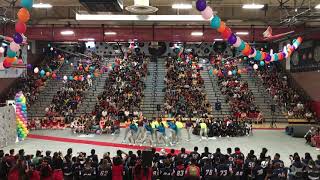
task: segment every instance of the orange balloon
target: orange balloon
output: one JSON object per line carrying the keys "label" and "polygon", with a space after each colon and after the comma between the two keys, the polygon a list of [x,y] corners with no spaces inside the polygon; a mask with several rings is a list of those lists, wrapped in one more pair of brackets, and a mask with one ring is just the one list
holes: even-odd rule
{"label": "orange balloon", "polygon": [[46,76],[49,77],[50,76],[50,72],[46,72]]}
{"label": "orange balloon", "polygon": [[217,75],[218,74],[218,70],[216,69],[214,69],[213,72],[214,75]]}
{"label": "orange balloon", "polygon": [[25,23],[30,19],[30,15],[28,10],[25,8],[21,8],[18,12],[17,14],[18,18],[20,21]]}
{"label": "orange balloon", "polygon": [[16,57],[10,58],[11,57],[6,57],[5,60],[10,63],[12,63],[16,61]]}
{"label": "orange balloon", "polygon": [[221,21],[220,26],[217,30],[217,31],[221,33],[224,32],[224,31],[226,27],[226,26],[225,22]]}
{"label": "orange balloon", "polygon": [[242,52],[242,54],[245,54],[243,55],[248,56],[250,53],[250,48],[249,43],[248,45],[246,42],[245,47]]}
{"label": "orange balloon", "polygon": [[238,73],[239,74],[243,73],[242,72],[239,68]]}
{"label": "orange balloon", "polygon": [[74,76],[74,80],[77,81],[78,80],[78,76]]}

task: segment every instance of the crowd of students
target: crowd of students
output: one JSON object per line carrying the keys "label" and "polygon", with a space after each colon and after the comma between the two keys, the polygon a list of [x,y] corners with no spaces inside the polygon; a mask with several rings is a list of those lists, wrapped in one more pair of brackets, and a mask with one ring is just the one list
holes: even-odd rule
{"label": "crowd of students", "polygon": [[268,151],[265,147],[260,154],[256,155],[253,149],[246,156],[237,146],[232,153],[232,148],[228,148],[226,154],[222,153],[220,148],[217,148],[215,152],[210,152],[208,147],[205,147],[203,152],[199,153],[198,147],[194,147],[194,151],[188,152],[184,147],[179,151],[172,149],[167,153],[165,149],[161,149],[158,153],[155,148],[147,150],[151,152],[151,157],[145,158],[142,151],[138,150],[136,154],[130,151],[127,154],[119,149],[113,158],[108,151],[100,159],[93,148],[90,154],[82,152],[75,154],[71,148],[68,149],[64,157],[62,152],[55,152],[47,151],[44,153],[38,149],[34,155],[25,154],[23,148],[16,154],[14,149],[10,150],[6,155],[3,150],[0,150],[0,175],[1,179],[18,180],[37,180],[41,179],[48,180],[52,179],[59,180],[127,180],[162,180],[201,179],[206,180],[217,179],[240,180],[250,179],[257,180],[285,180],[288,178],[294,180],[314,180],[319,179],[320,173],[320,155],[313,158],[309,153],[305,153],[303,157],[297,153],[289,156],[291,163],[287,168],[281,158],[280,154],[276,153],[273,158],[267,155]]}
{"label": "crowd of students", "polygon": [[180,115],[183,117],[208,117],[212,112],[212,107],[208,101],[206,94],[204,91],[204,81],[200,73],[201,69],[198,63],[198,58],[196,57],[189,56],[185,58],[177,58],[179,59],[169,57],[166,62],[167,72],[165,79],[166,86],[165,99],[164,110],[164,114],[169,115],[169,117],[175,117]]}
{"label": "crowd of students", "polygon": [[[213,60],[213,67],[218,70],[217,77],[218,75],[218,83],[220,90],[226,97],[226,102],[231,106],[232,115],[230,118],[240,121],[248,121],[261,122],[263,121],[263,117],[257,106],[255,105],[254,98],[252,91],[248,87],[248,83],[242,80],[239,71],[237,64],[239,63],[236,58],[232,59],[228,59],[227,61],[222,63],[220,58]],[[231,71],[231,75],[229,74]]]}
{"label": "crowd of students", "polygon": [[81,104],[84,96],[85,91],[90,88],[90,81],[92,85],[92,78],[100,73],[100,69],[102,68],[101,62],[101,57],[93,55],[89,63],[80,60],[74,64],[73,64],[75,68],[71,75],[70,75],[66,81],[64,78],[64,82],[63,86],[52,99],[52,103],[45,109],[47,117],[63,117],[72,116],[75,112],[79,104]]}
{"label": "crowd of students", "polygon": [[115,119],[119,118],[123,120],[128,117],[132,117],[134,112],[140,112],[140,106],[142,101],[143,95],[143,91],[145,87],[145,82],[144,84],[143,79],[147,74],[147,66],[148,62],[146,57],[144,55],[134,54],[133,55],[129,50],[127,56],[123,59],[116,58],[115,62],[112,69],[109,74],[105,82],[105,87],[103,93],[98,96],[98,102],[93,110],[93,114],[98,122],[99,122],[101,118],[105,119]]}
{"label": "crowd of students", "polygon": [[263,84],[266,88],[268,92],[278,104],[286,108],[288,116],[292,118],[304,118],[310,120],[314,117],[314,115],[305,101],[303,96],[300,95],[294,88],[290,87],[287,76],[286,77],[276,65],[272,65],[268,67],[260,67],[259,70],[255,72],[257,76],[263,81]]}

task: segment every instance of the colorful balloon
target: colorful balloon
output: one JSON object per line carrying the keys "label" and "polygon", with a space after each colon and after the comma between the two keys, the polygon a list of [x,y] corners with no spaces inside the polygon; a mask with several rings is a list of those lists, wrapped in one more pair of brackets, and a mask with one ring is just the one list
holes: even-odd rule
{"label": "colorful balloon", "polygon": [[18,18],[18,20],[25,23],[30,19],[30,15],[28,10],[25,8],[21,8],[18,12],[17,14]]}
{"label": "colorful balloon", "polygon": [[15,62],[16,60],[16,58],[15,57],[11,58],[9,57],[7,57],[4,59],[11,63]]}
{"label": "colorful balloon", "polygon": [[3,62],[3,67],[6,68],[6,69],[11,67],[12,65],[12,63],[11,63],[5,59]]}
{"label": "colorful balloon", "polygon": [[33,4],[33,0],[21,0],[21,6],[30,10],[31,9],[32,9]]}
{"label": "colorful balloon", "polygon": [[20,49],[20,45],[14,42],[11,42],[10,45],[10,49],[14,52],[18,52]]}
{"label": "colorful balloon", "polygon": [[21,34],[19,33],[15,33],[13,37],[14,42],[18,44],[21,44],[23,42],[23,38]]}
{"label": "colorful balloon", "polygon": [[220,17],[215,15],[211,20],[211,27],[215,29],[219,28],[221,23],[221,21]]}
{"label": "colorful balloon", "polygon": [[201,14],[204,19],[209,20],[213,15],[213,11],[211,7],[209,6],[207,6],[202,12],[201,10]]}
{"label": "colorful balloon", "polygon": [[0,54],[3,54],[5,50],[3,47],[0,47]]}
{"label": "colorful balloon", "polygon": [[238,48],[239,51],[243,51],[245,48],[245,44],[242,40],[241,43],[239,47]]}
{"label": "colorful balloon", "polygon": [[232,33],[228,39],[228,43],[231,45],[235,44],[237,40],[237,37]]}
{"label": "colorful balloon", "polygon": [[197,0],[196,5],[197,10],[200,11],[204,11],[207,6],[206,1],[207,0]]}
{"label": "colorful balloon", "polygon": [[37,67],[35,68],[34,69],[34,73],[36,73],[36,75],[39,71],[39,68]]}
{"label": "colorful balloon", "polygon": [[7,52],[7,56],[12,58],[16,56],[16,52],[15,52],[9,48],[8,48]]}
{"label": "colorful balloon", "polygon": [[15,29],[17,33],[24,34],[25,33],[27,28],[25,23],[18,21],[15,26]]}
{"label": "colorful balloon", "polygon": [[242,39],[241,41],[240,37],[237,36],[236,44],[235,42],[233,45],[233,46],[237,48],[238,47],[241,45]]}
{"label": "colorful balloon", "polygon": [[45,75],[45,71],[43,70],[40,71],[40,76],[44,76]]}
{"label": "colorful balloon", "polygon": [[222,35],[223,39],[227,39],[226,40],[230,37],[232,33],[230,28],[228,27],[226,27],[224,31],[223,30]]}
{"label": "colorful balloon", "polygon": [[216,30],[221,33],[225,30],[226,26],[225,22],[221,21],[220,23],[220,27]]}

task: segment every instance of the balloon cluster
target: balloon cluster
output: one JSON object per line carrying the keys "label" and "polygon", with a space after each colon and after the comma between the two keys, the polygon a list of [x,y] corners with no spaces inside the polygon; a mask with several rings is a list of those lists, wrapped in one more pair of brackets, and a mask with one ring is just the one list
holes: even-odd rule
{"label": "balloon cluster", "polygon": [[24,35],[27,29],[26,23],[28,22],[30,18],[30,14],[29,11],[32,7],[33,3],[33,0],[22,0],[21,3],[22,9],[21,7],[17,14],[18,20],[16,24],[15,25],[15,29],[16,33],[13,36],[13,40],[10,44],[9,48],[7,50],[7,56],[4,60],[3,63],[3,67],[6,68],[10,68],[12,65],[12,63],[16,62],[17,58],[16,57],[17,53],[20,49],[20,44],[22,44],[25,38],[25,36]]}
{"label": "balloon cluster", "polygon": [[94,69],[96,68],[92,65],[86,65],[80,64],[77,66],[76,64],[74,67],[73,63],[70,63],[70,67],[71,66],[80,71],[84,71],[88,74],[87,76],[81,75],[69,76],[65,75],[61,77],[58,77],[55,71],[53,71],[49,68],[40,70],[38,67],[35,67],[33,71],[34,71],[35,74],[39,74],[40,77],[46,77],[54,79],[62,79],[65,81],[83,81],[87,79],[91,79],[93,77],[98,77],[102,74],[113,68],[115,65],[115,63],[109,64],[107,65],[109,66],[104,66],[100,69]]}
{"label": "balloon cluster", "polygon": [[228,41],[228,43],[234,47],[244,55],[257,61],[264,61],[265,63],[269,63],[275,61],[282,60],[291,56],[292,52],[297,49],[302,42],[302,38],[298,37],[297,39],[293,40],[293,45],[289,44],[281,51],[278,53],[273,54],[258,50],[252,47],[247,43],[240,38],[241,37],[236,36],[226,24],[226,23],[221,20],[219,16],[213,14],[213,11],[211,7],[207,6],[206,1],[207,0],[197,0],[196,5],[197,10],[200,11],[203,18],[211,21],[211,27],[215,29],[220,33],[224,40]]}
{"label": "balloon cluster", "polygon": [[22,92],[18,92],[15,97],[16,109],[16,115],[17,131],[17,135],[20,141],[26,138],[29,132],[27,128],[27,112],[26,99]]}

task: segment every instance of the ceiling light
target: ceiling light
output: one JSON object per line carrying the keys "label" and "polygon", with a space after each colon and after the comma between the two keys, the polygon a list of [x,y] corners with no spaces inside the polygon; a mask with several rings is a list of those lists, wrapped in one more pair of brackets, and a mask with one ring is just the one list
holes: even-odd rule
{"label": "ceiling light", "polygon": [[262,4],[257,4],[251,3],[253,4],[245,4],[241,7],[244,9],[261,9],[265,6]]}
{"label": "ceiling light", "polygon": [[103,34],[108,35],[116,35],[118,33],[114,32],[113,32],[109,31],[111,32],[106,32]]}
{"label": "ceiling light", "polygon": [[223,39],[217,38],[215,39],[213,40],[215,41],[223,41]]}
{"label": "ceiling light", "polygon": [[83,39],[78,39],[78,41],[95,41],[95,39],[93,38],[81,38]]}
{"label": "ceiling light", "polygon": [[176,22],[183,21],[189,21],[187,22],[194,21],[207,21],[200,15],[116,15],[96,14],[80,14],[76,13],[76,20],[79,21],[142,21],[154,21],[152,22],[159,21],[172,21]]}
{"label": "ceiling light", "polygon": [[45,9],[52,8],[52,5],[47,3],[36,3],[38,4],[33,4],[33,6],[31,7],[36,8],[40,8]]}
{"label": "ceiling light", "polygon": [[246,32],[236,32],[236,35],[248,35],[250,33]]}
{"label": "ceiling light", "polygon": [[320,4],[319,4],[315,6],[315,9],[320,9]]}
{"label": "ceiling light", "polygon": [[70,30],[65,30],[67,31],[63,31],[59,32],[62,34],[60,35],[67,35],[65,36],[69,35],[73,35],[74,33],[74,31]]}
{"label": "ceiling light", "polygon": [[195,32],[197,31],[193,32],[190,34],[193,36],[203,36],[203,32]]}
{"label": "ceiling light", "polygon": [[173,4],[172,7],[174,9],[192,9],[192,4]]}

